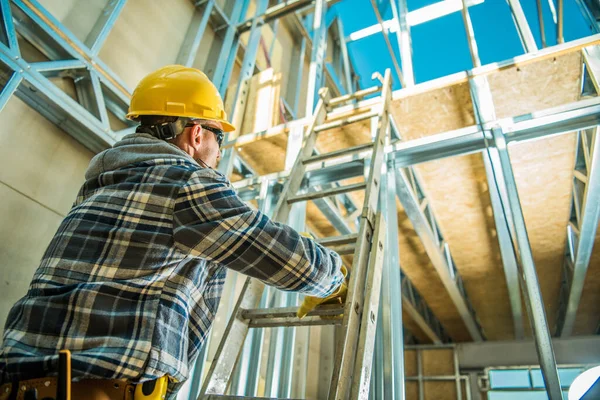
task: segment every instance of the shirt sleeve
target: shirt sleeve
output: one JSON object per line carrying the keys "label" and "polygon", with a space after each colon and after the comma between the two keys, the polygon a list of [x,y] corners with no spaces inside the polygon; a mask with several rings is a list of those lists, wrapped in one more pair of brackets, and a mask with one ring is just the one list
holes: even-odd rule
{"label": "shirt sleeve", "polygon": [[287,225],[274,222],[263,213],[250,207],[239,198],[226,178],[218,172],[206,168],[194,172],[188,181],[180,190],[174,206],[174,239],[178,247],[194,256],[220,263],[231,269],[260,280],[269,285],[284,290],[300,292],[319,297],[325,297],[337,289],[344,278],[340,270],[342,261],[338,254],[318,244],[311,239],[300,236],[297,231]]}

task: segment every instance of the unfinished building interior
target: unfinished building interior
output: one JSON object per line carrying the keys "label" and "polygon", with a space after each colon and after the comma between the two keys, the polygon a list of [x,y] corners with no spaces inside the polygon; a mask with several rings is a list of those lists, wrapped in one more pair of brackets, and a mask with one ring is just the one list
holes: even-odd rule
{"label": "unfinished building interior", "polygon": [[[302,297],[272,289],[252,293],[245,276],[229,271],[217,318],[180,398],[560,399],[577,375],[600,363],[600,29],[598,4],[585,0],[537,1],[540,8],[556,5],[556,45],[533,27],[554,22],[523,11],[535,2],[517,0],[441,0],[408,6],[407,0],[353,1],[377,17],[377,23],[355,32],[346,31],[335,0],[0,0],[0,319],[5,320],[11,305],[26,293],[32,275],[55,230],[70,208],[92,156],[135,130],[135,124],[125,118],[133,89],[146,74],[164,65],[179,64],[204,70],[224,97],[227,113],[238,130],[227,136],[218,170],[227,175],[243,200],[299,230],[310,231],[323,244],[337,249],[350,269],[362,263],[342,317],[321,318],[322,313],[300,320],[294,315]],[[471,66],[434,79],[416,79],[411,31],[444,18],[457,18]],[[518,36],[523,46],[519,56],[482,63],[471,13],[491,2],[501,1],[512,23],[499,29]],[[359,59],[382,54],[351,51],[351,43],[375,37],[384,44],[391,62],[368,77],[357,67]],[[565,6],[575,7],[591,34],[579,38],[563,38],[563,26],[574,22],[563,16]],[[260,305],[253,307],[236,304],[241,293]],[[227,329],[229,317],[244,329]]]}

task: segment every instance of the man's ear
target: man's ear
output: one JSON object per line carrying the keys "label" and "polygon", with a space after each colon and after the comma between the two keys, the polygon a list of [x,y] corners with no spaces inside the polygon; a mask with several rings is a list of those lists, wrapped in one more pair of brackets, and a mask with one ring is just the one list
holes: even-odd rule
{"label": "man's ear", "polygon": [[201,132],[202,134],[202,128],[198,125],[194,125],[191,127],[189,141],[190,139],[190,145],[194,147],[194,148],[198,148],[202,141],[202,137]]}

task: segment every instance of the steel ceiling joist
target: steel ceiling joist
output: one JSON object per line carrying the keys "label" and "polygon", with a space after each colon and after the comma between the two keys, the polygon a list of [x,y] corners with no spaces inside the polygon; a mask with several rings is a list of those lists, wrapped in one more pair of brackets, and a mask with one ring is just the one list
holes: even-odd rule
{"label": "steel ceiling joist", "polygon": [[[567,243],[563,268],[563,279],[559,301],[559,308],[556,331],[557,336],[568,337],[573,333],[577,313],[583,290],[585,279],[594,245],[597,228],[600,215],[600,143],[598,136],[598,125],[588,129],[577,132],[576,159],[574,169],[572,192],[571,216],[567,230]],[[585,66],[597,93],[600,92],[600,47],[592,46],[583,50]]]}
{"label": "steel ceiling joist", "polygon": [[[515,338],[524,339],[524,324],[516,255],[514,251],[510,230],[512,222],[502,206],[502,197],[506,197],[506,193],[502,191],[493,176],[492,161],[487,151],[482,154],[490,196],[496,230],[506,281],[513,320]],[[486,122],[495,120],[496,118],[492,96],[486,76],[480,76],[470,79],[470,90],[477,123],[483,126]]]}
{"label": "steel ceiling joist", "polygon": [[493,176],[500,193],[506,193],[506,199],[501,196],[502,206],[505,210],[504,214],[511,217],[506,219],[507,224],[512,225],[509,230],[514,248],[518,257],[517,263],[526,305],[547,392],[551,400],[562,399],[560,383],[543,301],[536,272],[535,265],[523,214],[520,203],[516,182],[512,168],[506,138],[501,128],[492,128],[487,150],[491,163]]}
{"label": "steel ceiling joist", "polygon": [[420,238],[423,245],[432,263],[467,329],[474,341],[483,341],[485,337],[477,320],[474,309],[469,299],[460,276],[454,264],[448,245],[444,239],[441,231],[425,194],[419,178],[415,171],[410,168],[401,169],[396,169],[396,193],[405,210],[407,215]]}

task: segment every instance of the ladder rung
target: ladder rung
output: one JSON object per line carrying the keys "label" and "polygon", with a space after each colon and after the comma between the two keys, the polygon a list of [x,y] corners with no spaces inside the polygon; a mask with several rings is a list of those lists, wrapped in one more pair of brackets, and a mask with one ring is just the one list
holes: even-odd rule
{"label": "ladder rung", "polygon": [[330,106],[334,106],[345,102],[350,100],[357,99],[379,92],[383,88],[380,86],[374,86],[365,89],[359,90],[355,92],[350,94],[344,95],[331,99],[328,104]]}
{"label": "ladder rung", "polygon": [[350,192],[361,190],[366,188],[367,184],[366,182],[361,182],[356,184],[341,186],[326,190],[322,191],[314,192],[293,196],[287,199],[289,205],[297,202],[313,200],[314,199],[327,197]]}
{"label": "ladder rung", "polygon": [[314,128],[314,132],[321,132],[327,130],[341,127],[358,122],[375,117],[379,115],[379,111],[370,111],[372,112],[363,113],[346,118],[338,120],[339,121],[329,122],[319,125]]}
{"label": "ladder rung", "polygon": [[364,158],[353,159],[350,161],[339,161],[344,159],[342,158],[338,158],[325,161],[320,164],[312,164],[307,166],[306,170],[307,187],[313,187],[341,181],[347,179],[359,177],[364,177],[365,171],[366,159]]}
{"label": "ladder rung", "polygon": [[317,239],[317,243],[321,245],[327,247],[333,246],[337,246],[351,244],[355,244],[358,238],[358,234],[354,233],[346,235]]}
{"label": "ladder rung", "polygon": [[374,144],[373,142],[363,144],[359,145],[326,153],[313,156],[303,160],[303,163],[306,164],[322,161],[327,159],[334,158],[355,153],[361,152],[372,148]]}
{"label": "ladder rung", "polygon": [[354,253],[356,249],[355,245],[344,245],[346,246],[334,247],[329,247],[329,249],[334,251],[340,255],[347,255],[354,254]]}
{"label": "ladder rung", "polygon": [[[285,318],[292,318],[296,317],[298,307],[279,307],[275,308],[270,308],[248,309],[241,311],[241,317],[248,320],[256,321],[264,319]],[[344,308],[337,305],[323,305],[308,313],[307,316],[334,316],[343,314]]]}
{"label": "ladder rung", "polygon": [[305,317],[301,319],[295,316],[293,317],[284,318],[266,319],[250,320],[249,324],[249,328],[262,328],[285,327],[314,326],[337,325],[341,325],[343,321],[342,315],[324,319],[319,316]]}

